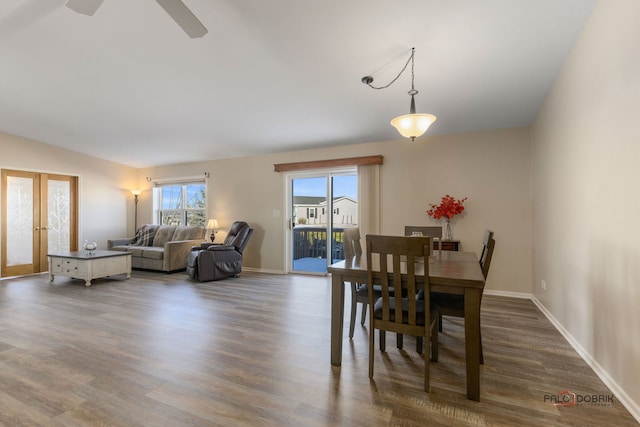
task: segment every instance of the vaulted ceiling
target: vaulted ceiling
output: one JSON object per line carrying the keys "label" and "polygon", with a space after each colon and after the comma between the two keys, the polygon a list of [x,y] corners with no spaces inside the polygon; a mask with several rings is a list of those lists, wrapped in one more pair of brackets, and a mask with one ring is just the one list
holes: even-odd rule
{"label": "vaulted ceiling", "polygon": [[426,136],[530,125],[595,4],[595,0],[202,0],[182,0],[209,31],[204,37],[191,39],[154,0],[105,0],[93,16],[81,15],[66,7],[65,0],[1,0],[0,5],[0,131],[137,167],[216,159],[401,138],[389,124],[389,119],[408,112],[411,80],[408,71],[386,90],[374,90],[361,83],[362,76],[374,75],[374,84],[385,85],[398,74],[415,46],[415,78],[417,110],[439,117]]}

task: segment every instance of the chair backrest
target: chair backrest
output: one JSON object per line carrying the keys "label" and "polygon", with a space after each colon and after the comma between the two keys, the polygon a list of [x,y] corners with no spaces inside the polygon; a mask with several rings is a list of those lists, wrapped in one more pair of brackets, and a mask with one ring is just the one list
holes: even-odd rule
{"label": "chair backrest", "polygon": [[[410,328],[417,325],[417,305],[423,301],[417,301],[415,296],[422,282],[425,296],[424,301],[424,325],[430,325],[428,306],[430,301],[429,282],[429,250],[431,243],[431,237],[411,237],[366,235],[368,282],[371,286],[380,284],[382,299],[382,322],[393,324],[402,331],[402,325]],[[373,292],[369,292],[370,303],[373,308],[375,303]],[[422,274],[416,275],[416,264],[424,269]],[[374,262],[374,253],[379,257],[379,263]],[[391,306],[391,298],[394,294],[393,306]],[[390,320],[392,310],[394,322]],[[400,295],[407,295],[407,298],[401,298]],[[406,333],[410,334],[410,329],[406,329]],[[403,311],[408,311],[405,317]]]}
{"label": "chair backrest", "polygon": [[237,221],[232,224],[224,242],[224,246],[231,246],[235,247],[236,251],[242,253],[248,242],[249,238],[254,230],[244,221]]}
{"label": "chair backrest", "polygon": [[443,231],[441,226],[404,226],[404,236],[411,236],[415,232],[422,233],[422,236],[436,238],[442,238]]}
{"label": "chair backrest", "polygon": [[479,262],[482,270],[483,275],[485,279],[487,278],[491,262],[493,252],[495,245],[495,241],[493,238],[493,232],[489,229],[485,230],[482,242],[482,249]]}
{"label": "chair backrest", "polygon": [[352,258],[356,256],[360,256],[362,253],[361,238],[359,228],[349,228],[344,230],[343,238],[345,258]]}

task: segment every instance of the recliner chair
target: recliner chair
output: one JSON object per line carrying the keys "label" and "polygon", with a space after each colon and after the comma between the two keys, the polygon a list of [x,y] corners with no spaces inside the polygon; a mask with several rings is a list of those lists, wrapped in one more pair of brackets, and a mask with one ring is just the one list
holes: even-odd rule
{"label": "recliner chair", "polygon": [[236,221],[232,225],[223,244],[205,243],[198,247],[194,247],[189,256],[187,268],[187,273],[190,278],[202,281],[210,281],[219,280],[227,277],[236,276],[241,272],[243,252],[253,231],[247,223],[242,221]]}

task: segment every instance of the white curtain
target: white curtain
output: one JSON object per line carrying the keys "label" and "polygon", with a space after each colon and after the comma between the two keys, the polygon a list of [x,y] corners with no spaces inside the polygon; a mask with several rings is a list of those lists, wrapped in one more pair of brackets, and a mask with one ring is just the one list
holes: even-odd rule
{"label": "white curtain", "polygon": [[364,241],[367,234],[380,234],[380,165],[376,164],[374,165],[361,165],[357,167],[358,177],[358,203],[359,207],[358,218],[358,223],[362,240]]}

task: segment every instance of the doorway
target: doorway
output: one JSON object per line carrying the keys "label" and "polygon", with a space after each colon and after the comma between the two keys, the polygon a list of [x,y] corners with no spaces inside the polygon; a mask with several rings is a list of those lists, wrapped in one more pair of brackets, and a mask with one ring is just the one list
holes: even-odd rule
{"label": "doorway", "polygon": [[5,277],[32,274],[47,271],[48,267],[47,254],[68,252],[77,250],[77,177],[71,176],[24,171],[2,170],[2,203],[1,276]]}
{"label": "doorway", "polygon": [[357,172],[354,168],[321,172],[292,174],[287,176],[288,213],[289,223],[287,239],[288,245],[288,271],[298,273],[325,274],[329,265],[344,258],[343,241],[344,228],[358,227]]}

